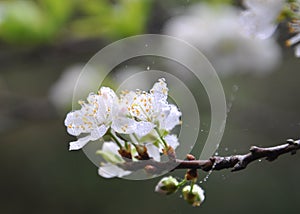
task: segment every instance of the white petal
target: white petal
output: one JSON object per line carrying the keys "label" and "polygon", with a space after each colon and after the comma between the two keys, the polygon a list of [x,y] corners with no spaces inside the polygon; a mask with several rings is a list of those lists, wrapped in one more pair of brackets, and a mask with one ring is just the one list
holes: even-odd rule
{"label": "white petal", "polygon": [[295,48],[295,53],[296,57],[300,57],[300,45],[297,45]]}
{"label": "white petal", "polygon": [[180,119],[181,113],[175,105],[170,104],[170,112],[166,117],[164,120],[160,121],[161,123],[161,127],[159,127],[168,131],[172,130],[176,125],[180,124]]}
{"label": "white petal", "polygon": [[272,14],[277,14],[282,9],[284,2],[284,0],[245,0],[244,3],[245,6],[250,9],[254,11],[262,14],[266,14],[272,16],[276,16]]}
{"label": "white petal", "polygon": [[168,135],[164,138],[168,145],[172,147],[174,149],[175,149],[179,146],[179,142],[177,136],[175,135]]}
{"label": "white petal", "polygon": [[104,142],[102,146],[102,151],[107,152],[109,152],[119,155],[118,150],[120,149],[117,145],[116,143],[112,142]]}
{"label": "white petal", "polygon": [[131,171],[126,171],[115,165],[110,163],[107,163],[100,167],[99,166],[98,173],[99,175],[105,178],[122,177],[131,174]]}
{"label": "white petal", "polygon": [[119,133],[128,134],[129,134],[133,133],[136,129],[136,121],[132,119],[124,117],[118,117],[114,119],[111,126],[113,130]]}
{"label": "white petal", "polygon": [[149,122],[139,121],[141,122],[137,122],[137,124],[135,132],[138,136],[139,137],[145,136],[146,135],[150,132],[152,131],[155,126],[153,123]]}
{"label": "white petal", "polygon": [[246,36],[251,38],[266,39],[272,36],[272,35],[275,31],[277,27],[278,26],[273,23],[273,20],[267,20],[259,15],[254,13],[253,11],[245,11],[241,13],[241,15],[239,19],[243,32]]}
{"label": "white petal", "polygon": [[90,140],[90,136],[86,136],[82,138],[80,138],[76,141],[70,142],[69,144],[69,148],[70,152],[72,150],[78,150],[85,146],[91,139]]}
{"label": "white petal", "polygon": [[81,111],[79,110],[76,111],[68,113],[64,122],[65,126],[67,127],[67,131],[70,135],[77,136],[81,134],[82,132],[83,131],[79,128],[75,128],[77,127],[81,125],[82,125],[81,115]]}
{"label": "white petal", "polygon": [[160,153],[159,148],[152,144],[152,143],[148,143],[144,146],[146,146],[147,150],[148,153],[150,157],[151,157],[156,161],[160,161]]}
{"label": "white petal", "polygon": [[92,130],[91,135],[91,140],[96,140],[102,137],[107,131],[109,127],[105,126],[106,125],[101,125],[101,126],[96,128]]}
{"label": "white petal", "polygon": [[153,95],[155,100],[163,100],[163,101],[167,100],[168,94],[168,90],[167,85],[164,78],[160,79],[159,78],[158,82],[156,82],[153,86],[153,87],[150,91]]}

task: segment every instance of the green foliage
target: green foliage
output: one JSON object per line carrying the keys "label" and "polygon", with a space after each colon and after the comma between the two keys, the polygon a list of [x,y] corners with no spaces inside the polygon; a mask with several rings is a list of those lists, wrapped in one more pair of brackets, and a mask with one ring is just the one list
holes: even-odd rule
{"label": "green foliage", "polygon": [[46,0],[37,2],[29,1],[9,1],[0,3],[0,7],[2,12],[0,26],[0,37],[5,41],[11,43],[40,43],[48,41],[54,37],[64,22],[68,17],[70,13],[70,0],[61,1],[59,0]]}
{"label": "green foliage", "polygon": [[144,32],[150,4],[150,0],[118,0],[113,3],[107,0],[91,0],[87,1],[81,0],[25,0],[17,0],[15,1],[5,1],[0,3],[0,38],[6,42],[17,44],[23,43],[36,44],[50,42],[59,35],[63,35],[67,37],[96,37],[100,36],[105,37],[119,38],[137,34]]}
{"label": "green foliage", "polygon": [[96,36],[103,35],[107,37],[118,38],[138,34],[144,32],[149,10],[150,4],[150,0],[119,0],[114,4],[113,4],[106,0],[92,0],[88,2],[81,0],[79,3],[80,13],[82,16],[81,18],[76,20],[72,23],[71,28],[73,32],[80,36]]}

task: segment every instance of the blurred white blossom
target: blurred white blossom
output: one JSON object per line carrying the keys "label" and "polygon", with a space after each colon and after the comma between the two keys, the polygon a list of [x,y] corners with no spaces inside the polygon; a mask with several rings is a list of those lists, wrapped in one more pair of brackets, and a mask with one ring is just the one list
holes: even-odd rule
{"label": "blurred white blossom", "polygon": [[278,25],[277,21],[278,17],[284,6],[285,0],[243,0],[244,6],[248,9],[241,13],[240,21],[242,32],[246,35],[250,37],[256,38],[263,39],[269,38],[275,31]]}
{"label": "blurred white blossom", "polygon": [[[90,91],[88,90],[91,88],[97,88],[99,84],[98,80],[99,80],[102,73],[90,67],[86,67],[86,72],[88,72],[88,75],[84,75],[80,76],[84,66],[83,64],[76,64],[78,65],[73,65],[64,70],[58,80],[54,83],[50,89],[49,94],[49,98],[52,104],[57,108],[61,110],[64,110],[70,107],[72,102],[73,94],[76,84],[80,84],[80,89],[78,96],[83,97],[87,95]],[[79,77],[81,77],[80,82],[81,83],[77,83]]]}
{"label": "blurred white blossom", "polygon": [[[183,15],[174,17],[166,24],[165,29],[166,34],[180,38],[190,43],[199,49],[210,61],[218,73],[225,74],[236,72],[246,72],[251,71],[260,74],[266,73],[276,67],[280,61],[281,52],[279,47],[273,38],[262,40],[245,36],[241,31],[241,27],[239,21],[241,11],[234,7],[227,5],[215,6],[203,4],[191,6]],[[188,57],[187,54],[182,51],[178,51],[181,57]]]}
{"label": "blurred white blossom", "polygon": [[295,34],[295,35],[285,42],[288,47],[291,46],[295,45],[295,55],[296,57],[300,57],[300,19],[300,2],[299,0],[291,3],[291,7],[293,14],[293,18],[289,24],[289,28],[290,32]]}

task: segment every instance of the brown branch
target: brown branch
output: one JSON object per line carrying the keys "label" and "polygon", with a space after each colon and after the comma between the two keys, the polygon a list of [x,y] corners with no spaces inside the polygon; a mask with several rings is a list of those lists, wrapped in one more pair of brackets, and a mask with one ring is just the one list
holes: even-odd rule
{"label": "brown branch", "polygon": [[173,169],[171,170],[182,169],[200,169],[205,171],[216,170],[221,170],[231,168],[231,171],[238,171],[244,169],[252,162],[256,160],[264,158],[269,161],[273,161],[283,154],[288,153],[295,154],[300,148],[300,140],[294,141],[296,140],[288,139],[287,143],[277,146],[264,148],[260,147],[252,146],[249,153],[242,155],[233,155],[224,157],[218,156],[213,156],[207,160],[180,160],[176,159],[165,162],[158,162],[152,159],[134,162],[127,162],[121,165],[120,166],[124,169],[133,171],[141,169],[145,169],[151,173],[160,173],[163,171]]}

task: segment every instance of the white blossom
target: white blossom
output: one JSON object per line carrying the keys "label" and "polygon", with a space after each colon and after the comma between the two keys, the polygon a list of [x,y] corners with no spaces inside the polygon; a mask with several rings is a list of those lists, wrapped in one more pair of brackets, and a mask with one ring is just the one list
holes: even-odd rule
{"label": "white blossom", "polygon": [[240,18],[241,28],[246,35],[252,37],[261,39],[265,39],[270,37],[274,33],[276,29],[278,24],[277,19],[284,6],[285,0],[244,0],[243,2],[247,10],[243,11]]}
{"label": "white blossom", "polygon": [[[265,74],[275,68],[280,61],[281,53],[279,46],[273,37],[268,39],[263,40],[254,38],[250,38],[244,35],[241,31],[242,28],[239,22],[239,19],[241,11],[234,7],[228,5],[214,6],[206,4],[198,4],[189,8],[180,16],[176,16],[168,21],[165,26],[164,31],[166,34],[180,38],[190,43],[200,50],[206,56],[218,73],[224,75],[231,74],[234,72],[242,73],[247,72],[252,72],[255,74]],[[189,58],[189,52],[183,50],[176,52],[179,58]]]}
{"label": "white blossom", "polygon": [[159,79],[157,83],[155,83],[149,93],[138,90],[135,92],[125,92],[121,99],[123,110],[130,118],[135,118],[136,122],[136,128],[135,133],[140,137],[141,137],[149,133],[156,127],[160,130],[164,130],[169,131],[173,129],[176,125],[180,124],[180,119],[181,113],[176,106],[167,102],[168,94],[168,89],[164,79]]}
{"label": "white blossom", "polygon": [[[99,86],[98,80],[101,79],[101,75],[104,75],[101,70],[97,70],[90,66],[82,64],[75,64],[65,69],[62,73],[58,79],[51,87],[49,91],[49,99],[52,104],[58,109],[63,110],[71,106],[74,90],[75,86],[77,89],[75,94],[79,97],[83,97],[87,95],[91,90]],[[85,66],[85,72],[81,72]]]}
{"label": "white blossom", "polygon": [[76,150],[80,149],[90,141],[94,141],[102,137],[106,133],[110,126],[114,112],[117,101],[117,97],[113,90],[107,87],[103,87],[99,90],[99,94],[90,93],[87,99],[88,102],[86,103],[82,101],[80,103],[82,107],[81,109],[68,113],[65,121],[65,125],[69,134],[76,136],[78,136],[83,133],[88,135],[87,136],[80,138],[76,141],[70,143],[69,150]]}

